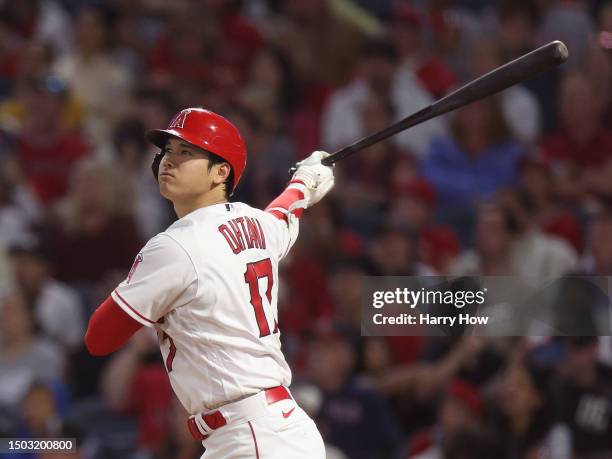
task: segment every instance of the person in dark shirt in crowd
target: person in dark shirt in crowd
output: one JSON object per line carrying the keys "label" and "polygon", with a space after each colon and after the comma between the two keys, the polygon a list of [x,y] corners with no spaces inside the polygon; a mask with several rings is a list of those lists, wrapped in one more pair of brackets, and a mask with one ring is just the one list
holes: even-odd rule
{"label": "person in dark shirt in crowd", "polygon": [[554,401],[551,395],[552,379],[553,371],[548,368],[542,368],[526,362],[524,357],[512,358],[503,372],[496,397],[500,401],[492,406],[490,417],[499,434],[508,459],[530,459],[544,456],[559,459],[572,459],[571,435],[568,427],[558,420]]}
{"label": "person in dark shirt in crowd", "polygon": [[433,426],[418,432],[412,437],[410,448],[406,457],[412,459],[441,459],[446,457],[443,453],[443,446],[452,438],[465,433],[477,431],[482,429],[483,401],[479,390],[471,384],[460,379],[455,379],[449,383],[438,410],[437,423]]}
{"label": "person in dark shirt in crowd", "polygon": [[[497,16],[498,24],[496,37],[502,52],[502,62],[508,62],[532,50],[540,45],[537,41],[539,36],[538,29],[541,21],[539,8],[536,0],[504,0],[497,3]],[[523,84],[537,97],[542,115],[542,132],[549,132],[556,127],[557,90],[561,74],[561,70],[551,70],[538,77]]]}
{"label": "person in dark shirt in crowd", "polygon": [[352,374],[355,362],[355,351],[349,338],[334,330],[317,332],[308,345],[308,367],[307,378],[321,389],[323,394],[323,404],[316,420],[320,430],[326,442],[338,447],[352,459],[377,459],[388,458],[400,444],[401,437],[398,427],[383,397],[374,390],[359,384]]}
{"label": "person in dark shirt in crowd", "polygon": [[598,361],[598,337],[575,337],[567,338],[567,359],[561,364],[558,380],[558,405],[561,417],[571,429],[574,446],[574,453],[579,457],[595,454],[606,453],[612,455],[612,413],[610,409],[610,401],[612,397],[612,369]]}

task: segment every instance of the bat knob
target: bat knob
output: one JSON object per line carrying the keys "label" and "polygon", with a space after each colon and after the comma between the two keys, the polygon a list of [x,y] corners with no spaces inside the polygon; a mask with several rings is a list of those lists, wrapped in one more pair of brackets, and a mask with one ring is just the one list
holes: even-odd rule
{"label": "bat knob", "polygon": [[559,61],[562,62],[566,61],[569,55],[569,52],[567,47],[562,41],[556,40],[552,43],[555,45],[555,53]]}
{"label": "bat knob", "polygon": [[290,177],[292,177],[294,175],[297,170],[297,166],[294,165],[294,166],[290,168],[289,173]]}

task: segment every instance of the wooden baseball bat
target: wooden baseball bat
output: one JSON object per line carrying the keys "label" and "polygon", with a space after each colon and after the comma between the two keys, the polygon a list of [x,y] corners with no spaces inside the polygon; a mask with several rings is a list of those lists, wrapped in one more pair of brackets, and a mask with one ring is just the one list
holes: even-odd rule
{"label": "wooden baseball bat", "polygon": [[381,130],[338,150],[321,161],[325,165],[331,165],[355,153],[391,136],[435,117],[449,112],[475,101],[497,93],[513,85],[533,78],[563,63],[568,57],[567,47],[560,41],[553,41],[497,68],[486,74],[470,82],[451,93],[409,116]]}

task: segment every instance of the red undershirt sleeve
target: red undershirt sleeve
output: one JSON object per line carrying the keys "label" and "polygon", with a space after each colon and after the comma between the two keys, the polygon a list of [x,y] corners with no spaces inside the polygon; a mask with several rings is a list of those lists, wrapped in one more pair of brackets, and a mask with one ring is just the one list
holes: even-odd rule
{"label": "red undershirt sleeve", "polygon": [[287,215],[291,213],[299,218],[302,216],[303,211],[306,207],[306,201],[304,197],[304,192],[305,188],[303,183],[299,180],[295,180],[290,182],[289,186],[276,198],[266,207],[265,211],[273,215],[280,220],[287,220]]}
{"label": "red undershirt sleeve", "polygon": [[95,310],[90,320],[84,340],[89,353],[95,356],[100,356],[109,354],[115,351],[125,344],[133,334],[143,326],[143,325],[132,318],[120,308],[110,296]]}

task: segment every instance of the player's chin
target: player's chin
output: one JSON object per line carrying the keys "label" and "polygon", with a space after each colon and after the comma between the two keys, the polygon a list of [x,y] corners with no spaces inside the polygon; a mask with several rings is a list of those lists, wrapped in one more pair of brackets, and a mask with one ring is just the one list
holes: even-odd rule
{"label": "player's chin", "polygon": [[171,183],[171,181],[167,180],[160,179],[159,183],[159,187],[160,193],[164,198],[171,200],[178,195],[180,191],[175,183]]}

